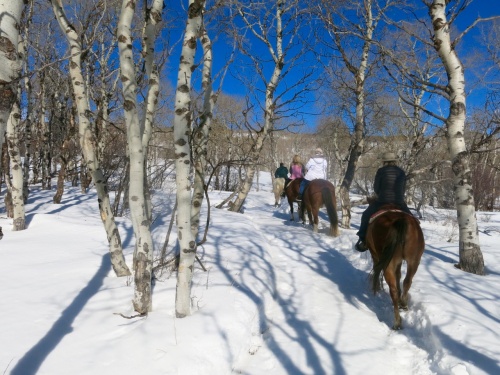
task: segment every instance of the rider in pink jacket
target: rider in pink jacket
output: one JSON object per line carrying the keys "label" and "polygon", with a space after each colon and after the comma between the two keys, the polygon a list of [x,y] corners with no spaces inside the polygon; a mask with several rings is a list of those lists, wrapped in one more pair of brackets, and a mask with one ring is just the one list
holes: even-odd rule
{"label": "rider in pink jacket", "polygon": [[293,158],[292,162],[289,169],[290,175],[290,179],[293,180],[297,178],[303,178],[304,176],[304,166],[301,162],[299,155],[295,155]]}

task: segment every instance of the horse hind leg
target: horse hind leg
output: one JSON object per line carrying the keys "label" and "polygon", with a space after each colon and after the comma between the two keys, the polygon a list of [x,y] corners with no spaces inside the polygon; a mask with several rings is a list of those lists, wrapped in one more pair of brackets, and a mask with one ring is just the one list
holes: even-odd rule
{"label": "horse hind leg", "polygon": [[318,229],[319,219],[318,220],[319,212],[319,208],[318,210],[313,208],[312,211],[313,211],[311,216],[311,213],[309,213],[309,221],[313,226],[313,231],[314,233],[318,233]]}
{"label": "horse hind leg", "polygon": [[384,272],[384,277],[389,287],[391,299],[393,304],[394,319],[394,323],[392,329],[394,330],[398,330],[402,328],[402,322],[401,317],[399,311],[399,295],[396,277],[394,270],[389,265]]}
{"label": "horse hind leg", "polygon": [[[298,210],[300,221],[301,219],[304,226],[306,224],[305,217],[305,210],[307,210],[303,202],[299,202],[298,205]],[[308,214],[309,216],[309,212],[308,210]]]}
{"label": "horse hind leg", "polygon": [[402,263],[400,263],[396,269],[396,282],[399,299],[399,308],[403,310],[407,310],[407,303],[404,301],[402,292],[401,287],[401,282],[400,284],[401,276],[401,269]]}
{"label": "horse hind leg", "polygon": [[293,202],[289,202],[290,208],[290,215],[291,213],[290,221],[294,221],[294,215]]}
{"label": "horse hind leg", "polygon": [[416,266],[412,263],[408,263],[407,266],[407,272],[405,278],[403,282],[403,289],[400,300],[400,308],[404,310],[408,310],[409,292],[410,288],[412,284],[412,280],[417,270],[418,266],[418,263]]}

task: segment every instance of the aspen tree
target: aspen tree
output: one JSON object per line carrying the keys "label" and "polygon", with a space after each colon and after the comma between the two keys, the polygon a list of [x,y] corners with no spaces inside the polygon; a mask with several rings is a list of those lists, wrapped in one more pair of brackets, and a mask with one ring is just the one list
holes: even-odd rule
{"label": "aspen tree", "polygon": [[177,318],[182,318],[190,315],[190,295],[194,264],[196,253],[196,242],[191,230],[191,183],[190,179],[191,165],[191,152],[189,141],[192,129],[191,94],[191,82],[198,37],[202,26],[202,16],[205,0],[190,0],[187,15],[187,19],[181,53],[175,98],[174,137],[177,198],[177,226],[180,251],[180,257],[177,277],[175,310]]}
{"label": "aspen tree", "polygon": [[4,136],[11,111],[17,96],[17,80],[20,68],[18,60],[18,43],[20,22],[23,6],[23,0],[0,0],[0,12],[2,16],[0,18],[0,150],[2,149],[4,141]]}
{"label": "aspen tree", "polygon": [[446,127],[448,150],[450,155],[454,177],[454,193],[459,229],[459,268],[465,271],[481,275],[484,274],[484,261],[480,248],[478,230],[471,179],[471,172],[469,164],[469,157],[466,147],[464,133],[466,114],[466,100],[464,68],[450,39],[450,28],[446,16],[446,6],[449,1],[445,0],[434,0],[428,4],[434,32],[433,40],[434,45],[448,76],[449,114],[445,122]]}
{"label": "aspen tree", "polygon": [[[282,78],[283,71],[285,64],[285,52],[288,48],[284,43],[283,17],[299,5],[294,1],[277,0],[273,2],[275,7],[275,16],[268,19],[267,8],[263,10],[266,15],[266,22],[274,23],[264,25],[265,32],[260,26],[261,20],[258,20],[258,14],[260,10],[257,8],[255,14],[251,14],[252,8],[246,10],[246,3],[241,3],[237,4],[238,13],[247,27],[257,40],[263,42],[267,49],[274,64],[270,78],[265,82],[264,115],[263,124],[252,145],[248,157],[250,161],[247,167],[245,179],[238,189],[238,194],[229,211],[240,212],[252,185],[254,176],[257,168],[257,163],[267,137],[274,127],[275,121],[276,98],[275,96],[278,85]],[[256,67],[263,63],[257,58],[253,60]],[[268,34],[269,29],[275,28],[274,32]],[[270,40],[274,34],[275,40]]]}
{"label": "aspen tree", "polygon": [[[21,112],[19,100],[21,93],[21,86],[19,81],[17,85],[16,95],[7,124],[6,131],[6,137],[10,162],[10,168],[12,176],[12,183],[10,186],[10,191],[12,200],[13,216],[13,231],[25,230],[26,226],[23,187],[23,175],[20,148],[19,147],[19,139]],[[18,65],[17,73],[19,78],[20,69],[23,61],[24,51],[23,46],[23,38],[18,35],[18,42],[17,46],[18,56]]]}
{"label": "aspen tree", "polygon": [[18,100],[16,100],[12,108],[10,117],[8,121],[6,135],[9,157],[11,166],[10,166],[12,177],[12,183],[10,187],[13,210],[13,231],[18,231],[26,229],[25,207],[24,205],[23,184],[23,176],[21,159],[19,145],[19,139],[18,137],[20,125],[21,111]]}
{"label": "aspen tree", "polygon": [[121,239],[114,218],[111,208],[107,185],[95,151],[95,136],[92,132],[89,116],[90,112],[85,84],[81,69],[81,57],[82,51],[79,36],[72,25],[69,22],[64,11],[61,0],[52,0],[53,10],[60,27],[67,40],[70,47],[70,74],[73,87],[74,97],[78,113],[80,143],[85,161],[85,166],[90,174],[95,185],[98,197],[100,214],[106,231],[110,250],[111,260],[112,266],[117,276],[126,276],[130,275],[130,271],[127,266],[123,255]]}
{"label": "aspen tree", "polygon": [[216,96],[213,92],[212,75],[212,46],[210,38],[204,26],[203,27],[201,39],[203,50],[203,69],[202,86],[204,90],[204,97],[202,113],[201,113],[199,126],[193,133],[194,184],[191,208],[191,228],[194,240],[196,241],[199,229],[201,208],[203,201],[205,189],[205,170],[207,163],[208,145],[209,134],[212,118],[212,114]]}
{"label": "aspen tree", "polygon": [[154,37],[153,26],[161,19],[162,1],[154,0],[152,9],[147,12],[144,40],[146,69],[150,82],[146,106],[146,115],[142,123],[138,115],[136,92],[137,85],[134,58],[132,51],[132,42],[131,25],[137,3],[132,0],[123,0],[117,31],[121,73],[122,90],[124,99],[124,112],[127,129],[127,142],[130,162],[129,169],[129,203],[136,242],[134,256],[134,295],[133,304],[135,311],[145,315],[152,310],[152,290],[151,286],[153,257],[153,243],[150,228],[150,218],[146,192],[147,188],[145,172],[147,148],[151,134],[152,120],[156,106],[158,94],[158,77],[153,67],[154,47]]}
{"label": "aspen tree", "polygon": [[[359,2],[340,2],[329,0],[321,0],[317,13],[324,23],[331,38],[331,43],[324,43],[328,48],[332,48],[338,52],[342,67],[350,79],[343,81],[341,89],[347,91],[350,95],[349,101],[354,103],[349,115],[353,118],[353,124],[345,172],[339,190],[339,195],[342,206],[342,225],[345,229],[350,227],[351,217],[350,191],[360,157],[365,151],[365,138],[367,131],[366,127],[368,83],[371,71],[375,65],[372,50],[380,21],[388,10],[396,3],[391,0],[386,1],[370,0]],[[359,16],[356,20],[349,19],[346,14],[353,11]]]}

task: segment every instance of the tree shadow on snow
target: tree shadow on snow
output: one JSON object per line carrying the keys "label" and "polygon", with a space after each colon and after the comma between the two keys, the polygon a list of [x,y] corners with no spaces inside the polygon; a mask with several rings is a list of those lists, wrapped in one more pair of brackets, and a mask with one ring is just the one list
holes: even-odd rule
{"label": "tree shadow on snow", "polygon": [[498,361],[483,354],[461,342],[455,340],[440,330],[438,326],[432,329],[434,334],[439,340],[440,344],[456,357],[460,359],[462,362],[475,364],[474,365],[478,368],[484,371],[485,374],[500,374],[500,367]]}
{"label": "tree shadow on snow", "polygon": [[11,375],[17,375],[36,374],[44,361],[63,339],[67,335],[73,331],[72,324],[87,303],[100,289],[111,268],[111,264],[109,254],[107,254],[102,257],[101,265],[86,287],[82,289],[67,308],[62,312],[60,317],[42,339],[36,344],[23,356],[12,370]]}
{"label": "tree shadow on snow", "polygon": [[[28,229],[35,215],[40,214],[54,214],[62,212],[69,208],[73,206],[78,206],[82,203],[93,199],[97,200],[95,196],[91,194],[80,194],[78,195],[71,195],[67,198],[62,200],[62,204],[55,204],[47,202],[47,200],[42,200],[37,204],[33,206],[28,206],[28,212],[25,216],[25,221]],[[28,199],[28,205],[39,199],[41,197],[37,197]],[[53,209],[44,212],[43,207],[53,207]],[[95,215],[95,212],[89,212],[89,216]],[[39,212],[37,211],[42,210]]]}
{"label": "tree shadow on snow", "polygon": [[[266,314],[267,304],[271,303],[269,297],[273,298],[273,304],[277,304],[286,318],[287,326],[294,330],[293,336],[296,343],[302,347],[306,356],[308,366],[315,375],[326,375],[332,373],[317,352],[315,345],[320,345],[330,353],[335,375],[343,375],[347,374],[340,360],[340,353],[318,332],[309,321],[301,318],[301,312],[290,302],[290,298],[281,296],[278,289],[274,265],[270,262],[271,258],[267,248],[260,244],[269,242],[262,239],[260,234],[255,233],[251,238],[246,230],[231,232],[232,238],[222,235],[218,238],[213,238],[217,252],[215,256],[215,262],[230,284],[240,292],[244,293],[254,303],[257,315],[257,326],[252,329],[254,335],[261,335],[265,341],[266,345],[288,374],[301,375],[303,370],[297,362],[297,358],[291,356],[288,349],[281,346],[274,332],[281,328],[273,325],[273,317]],[[238,266],[233,263],[228,264],[221,250],[230,248],[242,255]],[[303,247],[299,244],[288,243],[291,251],[300,252]],[[298,290],[293,290],[291,295],[296,295]],[[259,261],[252,261],[257,256]],[[294,282],[289,285],[293,288]],[[242,243],[241,238],[246,238]]]}

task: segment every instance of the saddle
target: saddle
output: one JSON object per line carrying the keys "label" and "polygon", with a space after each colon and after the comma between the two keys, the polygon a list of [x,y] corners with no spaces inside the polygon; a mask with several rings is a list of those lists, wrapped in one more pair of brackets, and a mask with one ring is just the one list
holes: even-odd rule
{"label": "saddle", "polygon": [[295,180],[287,178],[285,180],[285,184],[284,189],[288,188],[288,186]]}
{"label": "saddle", "polygon": [[382,209],[376,212],[372,215],[371,215],[369,220],[369,224],[373,222],[375,219],[384,214],[388,212],[398,212],[403,213],[409,216],[410,216],[419,222],[419,220],[412,215],[406,212],[399,209],[389,208],[391,209]]}

